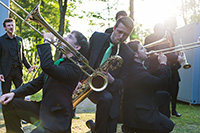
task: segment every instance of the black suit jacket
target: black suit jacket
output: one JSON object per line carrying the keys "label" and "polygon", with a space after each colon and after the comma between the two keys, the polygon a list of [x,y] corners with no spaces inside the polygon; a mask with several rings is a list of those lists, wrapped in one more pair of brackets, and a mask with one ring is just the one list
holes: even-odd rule
{"label": "black suit jacket", "polygon": [[[114,83],[108,85],[106,89],[107,90],[112,94],[113,98],[113,102],[110,110],[110,114],[111,118],[115,118],[115,117],[119,116],[120,110],[120,92],[124,86],[124,81],[126,80],[128,73],[129,63],[133,58],[133,51],[124,43],[120,45],[120,49],[119,54],[122,58],[123,59],[123,63],[121,67],[113,71],[109,71],[111,74],[115,79]],[[103,56],[102,52],[104,53],[106,49],[104,49],[104,46],[107,40],[109,39],[110,35],[103,33],[96,32],[91,36],[90,41],[90,47],[88,57],[90,66],[94,68],[95,68],[95,64],[99,58],[99,56]]]}
{"label": "black suit jacket", "polygon": [[[167,58],[167,62],[168,66],[170,66],[172,72],[171,79],[172,82],[179,82],[181,80],[180,77],[178,70],[181,66],[177,60],[178,56],[176,53],[168,53],[170,54],[166,54]],[[165,43],[148,48],[148,51],[155,50],[166,49],[164,48],[174,47],[175,45],[174,39],[173,38],[173,34],[172,32],[168,30],[168,34],[169,34],[168,38],[170,39],[171,43]],[[155,57],[151,58],[145,61],[145,65],[152,74],[157,71],[159,64],[157,60],[157,58],[153,58]],[[161,36],[157,36],[154,34],[152,34],[150,35],[145,38],[144,45],[146,45],[159,40],[162,39],[163,35]]]}
{"label": "black suit jacket", "polygon": [[113,30],[113,27],[109,27],[111,28],[107,28],[105,31],[105,33],[112,34]]}
{"label": "black suit jacket", "polygon": [[[12,65],[12,57],[10,47],[9,48],[10,39],[7,34],[6,32],[4,35],[0,37],[0,74],[3,74],[5,79],[7,77],[11,69]],[[30,65],[25,56],[24,53],[23,41],[21,37],[17,36],[16,35],[16,40],[18,45],[17,46],[17,52],[20,66],[21,70],[23,69],[22,64],[23,63],[27,69],[30,68]],[[19,43],[20,42],[22,43]]]}
{"label": "black suit jacket", "polygon": [[158,90],[167,84],[169,79],[169,75],[170,75],[168,67],[164,65],[160,65],[160,72],[159,76],[154,76],[149,73],[143,66],[142,64],[134,61],[132,63],[131,69],[129,72],[128,80],[126,82],[126,86],[124,90],[123,99],[123,108],[122,106],[123,112],[123,117],[124,123],[127,127],[132,128],[144,129],[149,130],[153,130],[157,129],[160,125],[161,122],[159,116],[160,114],[154,100],[155,100],[155,94],[157,90]]}
{"label": "black suit jacket", "polygon": [[[73,91],[77,84],[80,79],[80,74],[82,73],[79,67],[67,59],[66,59],[57,66],[58,65],[55,65],[53,59],[52,61],[51,49],[49,44],[44,44],[42,45],[38,45],[37,47],[41,62],[41,68],[43,69],[43,73],[38,76],[40,77],[38,77],[32,81],[14,90],[14,93],[18,96],[22,96],[31,95],[37,92],[41,89],[43,88],[43,95],[40,106],[40,118],[42,126],[54,132],[63,132],[67,130],[71,125],[72,109],[73,108],[72,104],[72,100],[71,98]],[[47,75],[48,73],[48,77],[47,79]]]}

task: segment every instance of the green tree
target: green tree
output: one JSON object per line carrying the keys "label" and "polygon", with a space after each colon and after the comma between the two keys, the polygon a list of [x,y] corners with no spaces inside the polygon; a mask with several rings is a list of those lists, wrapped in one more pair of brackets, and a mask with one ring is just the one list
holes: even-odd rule
{"label": "green tree", "polygon": [[193,22],[199,22],[200,20],[200,1],[198,0],[182,0],[181,15],[183,18],[185,25],[189,24]]}
{"label": "green tree", "polygon": [[[16,20],[16,34],[23,37],[24,38],[26,55],[31,64],[33,64],[37,59],[37,53],[36,46],[34,45],[42,43],[42,36],[41,36],[27,25],[28,24],[22,23],[22,20],[21,20],[13,14],[11,12],[10,16]],[[58,12],[56,9],[56,4],[49,2],[47,0],[45,1],[41,1],[41,3],[40,10],[41,16],[46,16],[44,17],[46,21],[52,23],[52,26],[56,28],[56,24],[57,26],[59,22],[56,17],[58,13]],[[24,1],[16,0],[16,1],[22,8],[28,12],[31,12],[37,4],[38,3],[40,2],[39,0],[33,1],[35,0]],[[18,15],[25,19],[28,14],[27,14],[21,9],[17,7],[14,3],[10,2],[10,8],[14,10]],[[44,28],[38,24],[34,22],[28,21],[31,25],[41,32]],[[48,6],[46,5],[51,5],[52,9]]]}

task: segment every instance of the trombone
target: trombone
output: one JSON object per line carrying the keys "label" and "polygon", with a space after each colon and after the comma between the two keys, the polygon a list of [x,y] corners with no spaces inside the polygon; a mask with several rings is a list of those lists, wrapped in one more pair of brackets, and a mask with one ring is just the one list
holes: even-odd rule
{"label": "trombone", "polygon": [[[24,21],[24,19],[11,9],[1,1],[0,0],[0,4],[3,6],[15,15],[20,19],[23,21]],[[42,36],[43,36],[41,32],[40,32],[34,27],[32,25],[25,21],[25,23],[35,31]],[[19,7],[20,7],[15,1],[11,0],[11,1]],[[22,8],[22,9],[25,13],[29,14],[27,11]]]}
{"label": "trombone", "polygon": [[[50,26],[48,24],[40,14],[40,3],[29,13],[25,10],[18,4],[13,0],[11,0],[14,4],[25,12],[25,13],[29,15],[24,19],[3,3],[0,0],[0,4],[1,4],[10,11],[24,22],[39,34],[42,36],[44,35],[25,20],[30,20],[39,23],[41,25],[55,36],[62,42],[66,44],[67,46],[67,47],[62,44],[63,43],[58,43],[58,45],[52,43],[54,46],[60,50],[67,56],[67,52],[66,54],[65,50],[69,50],[72,53],[85,65],[84,67],[86,67],[93,72],[96,71],[87,64],[89,64],[87,59],[79,52],[74,49],[67,41],[65,41],[63,37],[58,33]],[[69,59],[76,64],[77,64],[82,70],[83,66],[79,65],[81,64],[77,62],[70,58]],[[90,74],[88,74],[86,70],[83,69],[82,71],[84,71],[87,76],[90,76]]]}
{"label": "trombone", "polygon": [[[96,88],[92,87],[96,85],[91,86],[92,89],[96,91],[101,91],[105,89],[106,88],[108,83],[106,75],[101,72],[94,70],[89,64],[88,60],[78,51],[77,51],[58,33],[48,24],[40,14],[40,3],[29,13],[25,10],[13,0],[11,0],[14,4],[25,12],[25,13],[29,15],[24,19],[16,13],[11,9],[4,4],[4,3],[0,1],[1,6],[2,5],[15,15],[29,26],[35,31],[42,36],[43,36],[41,32],[40,32],[25,20],[30,20],[35,22],[41,25],[42,26],[54,35],[59,41],[57,44],[52,43],[58,50],[62,51],[62,53],[66,55],[66,57],[74,63],[79,66],[79,67],[87,76],[91,78],[91,83],[95,78],[99,79],[103,79],[101,81],[103,82],[101,87]],[[72,59],[74,58],[68,58],[66,50],[70,51],[76,58],[76,60]],[[62,42],[65,44],[64,46],[62,43]],[[91,74],[89,73],[90,71],[91,73]]]}
{"label": "trombone", "polygon": [[[72,98],[73,106],[74,108],[90,94],[92,90],[98,92],[102,91],[106,88],[108,84],[108,81],[107,76],[101,71],[106,71],[110,70],[112,71],[121,66],[123,62],[123,59],[118,55],[112,56],[105,61],[100,67],[94,70],[89,64],[88,60],[78,51],[77,51],[58,33],[47,23],[41,15],[40,12],[40,3],[32,10],[30,14],[26,11],[19,5],[13,0],[11,0],[12,2],[26,13],[29,15],[24,19],[22,18],[12,10],[0,1],[0,3],[18,17],[24,22],[27,24],[34,30],[41,35],[42,35],[39,31],[29,24],[26,20],[30,20],[35,22],[39,24],[49,31],[50,32],[59,40],[58,43],[52,43],[52,45],[53,45],[64,54],[66,55],[66,57],[79,67],[86,76],[87,74],[88,78],[80,85],[79,89],[76,94],[74,94]],[[77,58],[75,59],[67,56],[67,51],[69,51]],[[120,46],[118,43],[118,49],[117,47],[118,51]],[[119,51],[116,53],[118,54]]]}

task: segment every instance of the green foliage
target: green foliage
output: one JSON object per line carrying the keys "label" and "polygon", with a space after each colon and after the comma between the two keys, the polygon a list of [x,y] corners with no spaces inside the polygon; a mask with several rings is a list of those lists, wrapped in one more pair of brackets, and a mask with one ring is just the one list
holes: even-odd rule
{"label": "green foliage", "polygon": [[37,101],[37,102],[42,100],[42,88],[41,90],[33,95],[32,94],[30,100],[33,101]]}
{"label": "green foliage", "polygon": [[[43,42],[42,36],[41,36],[26,24],[21,22],[23,21],[18,18],[18,17],[11,13],[10,16],[16,20],[16,34],[20,36],[24,39],[25,53],[26,56],[29,62],[32,64],[37,60],[37,52],[36,45],[38,44],[42,44]],[[41,15],[51,26],[57,30],[58,29],[59,19],[57,19],[57,16],[59,16],[59,11],[58,4],[55,4],[55,2],[48,0],[43,0],[41,3],[40,7],[40,11]],[[40,1],[41,0],[33,0],[25,1],[15,0],[23,9],[30,13],[36,6]],[[20,16],[24,19],[25,19],[28,14],[26,14],[23,10],[19,8],[12,2],[10,2],[10,8],[12,9]],[[40,25],[35,22],[29,21],[28,21],[32,26],[40,32],[41,32],[45,29]]]}
{"label": "green foliage", "polygon": [[189,24],[195,22],[199,22],[200,20],[200,8],[199,4],[200,6],[200,1],[198,0],[186,0],[181,2],[183,2],[181,9],[182,13],[181,11],[182,14],[180,15],[182,16],[185,23],[185,24]]}
{"label": "green foliage", "polygon": [[142,24],[140,24],[136,22],[135,22],[134,26],[134,30],[130,36],[131,41],[132,40],[137,39],[143,42],[144,38],[145,37],[150,34],[150,30],[148,29],[142,29]]}

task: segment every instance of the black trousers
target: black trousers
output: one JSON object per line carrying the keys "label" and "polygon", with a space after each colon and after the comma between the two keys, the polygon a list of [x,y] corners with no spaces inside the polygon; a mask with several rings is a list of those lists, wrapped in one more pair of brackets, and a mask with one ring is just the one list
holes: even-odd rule
{"label": "black trousers", "polygon": [[170,89],[172,90],[170,90],[171,100],[172,110],[172,114],[178,113],[176,111],[176,107],[177,97],[179,90],[179,82],[173,82],[171,85]]}
{"label": "black trousers", "polygon": [[39,112],[40,104],[41,103],[37,102],[26,101],[20,98],[14,98],[11,102],[6,105],[3,105],[2,108],[7,133],[23,133],[23,130],[21,128],[21,119],[22,119],[30,123],[35,124],[38,122],[39,122]]}
{"label": "black trousers", "polygon": [[[40,109],[40,102],[28,101],[26,101],[20,98],[14,98],[11,102],[6,105],[4,105],[3,104],[2,109],[4,112],[4,117],[6,128],[6,132],[9,133],[23,133],[23,131],[21,128],[21,119],[22,119],[37,126],[38,127],[31,132],[34,133],[56,133],[54,132],[44,128],[40,125],[39,113]],[[71,126],[70,128],[64,133],[71,133]]]}
{"label": "black trousers", "polygon": [[170,118],[170,94],[166,91],[157,91],[155,94],[155,103],[156,103],[159,110],[159,112],[163,114],[169,118]]}
{"label": "black trousers", "polygon": [[5,82],[2,82],[2,94],[4,94],[10,92],[11,88],[11,83],[13,82],[15,86],[15,88],[18,88],[23,82],[22,75],[22,71],[20,67],[12,67],[10,72],[8,76],[6,77]]}
{"label": "black trousers", "polygon": [[89,99],[94,103],[96,104],[96,109],[95,126],[95,133],[114,133],[116,132],[117,124],[118,119],[111,119],[109,116],[110,108],[112,103],[113,97],[112,99],[112,94],[106,90],[105,90],[101,92],[93,92],[89,95]]}
{"label": "black trousers", "polygon": [[153,130],[141,129],[133,128],[135,129],[131,128],[130,128],[125,125],[122,126],[122,129],[124,133],[168,133],[172,131],[175,125],[170,119],[161,113],[160,114],[160,118],[161,122],[159,127],[156,128],[158,129]]}

